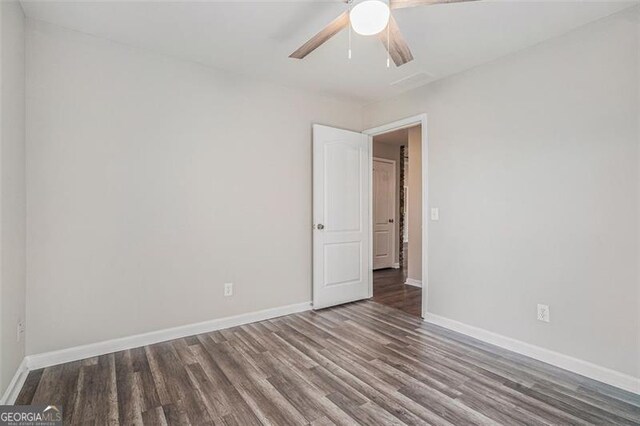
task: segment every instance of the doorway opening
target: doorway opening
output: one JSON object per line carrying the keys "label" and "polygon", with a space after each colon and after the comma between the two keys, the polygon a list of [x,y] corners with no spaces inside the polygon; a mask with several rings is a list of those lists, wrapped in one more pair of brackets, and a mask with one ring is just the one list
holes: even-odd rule
{"label": "doorway opening", "polygon": [[[317,124],[313,125],[313,272],[312,285],[314,310],[374,297],[373,190],[373,138],[396,130],[407,129],[406,156],[409,163],[406,167],[407,201],[406,215],[400,215],[395,204],[387,216],[376,220],[379,225],[387,224],[386,228],[378,227],[388,236],[387,256],[380,247],[376,248],[376,268],[383,270],[395,270],[407,274],[394,281],[402,289],[401,302],[392,303],[400,294],[387,297],[386,303],[399,308],[412,304],[411,314],[425,316],[427,312],[427,223],[422,206],[428,206],[427,176],[428,171],[427,115],[423,114],[360,132],[356,132]],[[397,174],[401,164],[399,156],[394,167],[382,164],[392,164],[379,157],[380,168],[390,179]],[[391,187],[395,192],[388,200],[404,196],[404,186],[400,190],[398,177]],[[417,177],[417,193],[411,190],[411,169]],[[406,225],[408,240],[405,250],[404,240],[399,241]],[[418,219],[417,232],[412,232],[412,223]],[[420,167],[411,166],[412,160],[419,160]],[[420,210],[412,211],[411,205],[416,205]],[[400,232],[400,222],[406,223]],[[411,284],[418,290],[411,291]]]}
{"label": "doorway opening", "polygon": [[371,198],[372,261],[373,301],[398,309],[415,316],[422,316],[423,312],[422,275],[423,271],[422,240],[423,235],[422,222],[423,191],[422,154],[422,124],[414,125],[373,135],[372,143]]}

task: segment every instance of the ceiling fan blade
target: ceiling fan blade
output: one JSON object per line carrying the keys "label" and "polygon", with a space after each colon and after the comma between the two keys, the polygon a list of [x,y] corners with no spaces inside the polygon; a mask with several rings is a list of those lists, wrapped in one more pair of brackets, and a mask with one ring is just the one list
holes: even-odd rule
{"label": "ceiling fan blade", "polygon": [[392,14],[389,19],[389,44],[387,41],[387,31],[382,31],[379,35],[379,37],[388,51],[396,66],[400,66],[414,59],[407,43],[403,36]]}
{"label": "ceiling fan blade", "polygon": [[391,0],[390,5],[390,9],[396,9],[413,7],[420,6],[424,6],[440,4],[455,3],[475,1],[479,0]]}
{"label": "ceiling fan blade", "polygon": [[341,30],[349,25],[349,13],[345,11],[309,40],[305,43],[289,56],[291,58],[301,59],[305,57],[336,34]]}

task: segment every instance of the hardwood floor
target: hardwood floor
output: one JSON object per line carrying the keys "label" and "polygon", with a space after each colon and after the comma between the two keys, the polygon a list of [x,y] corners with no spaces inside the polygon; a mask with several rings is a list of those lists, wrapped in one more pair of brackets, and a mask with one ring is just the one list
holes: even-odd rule
{"label": "hardwood floor", "polygon": [[422,314],[422,289],[417,287],[404,284],[406,280],[406,268],[388,269],[377,270],[373,272],[373,301],[394,308],[399,309],[411,315],[420,317]]}
{"label": "hardwood floor", "polygon": [[384,269],[373,271],[373,301],[401,310],[411,315],[420,317],[422,314],[422,289],[417,287],[404,284],[407,278],[408,243],[405,243],[403,247],[404,254],[403,259],[404,259],[402,268],[396,269]]}
{"label": "hardwood floor", "polygon": [[640,424],[640,397],[426,323],[416,317],[371,301],[364,301],[315,312],[307,312],[106,355],[30,372],[16,404],[62,404],[65,424],[181,424],[275,425],[380,424],[501,424],[510,425],[567,424]]}

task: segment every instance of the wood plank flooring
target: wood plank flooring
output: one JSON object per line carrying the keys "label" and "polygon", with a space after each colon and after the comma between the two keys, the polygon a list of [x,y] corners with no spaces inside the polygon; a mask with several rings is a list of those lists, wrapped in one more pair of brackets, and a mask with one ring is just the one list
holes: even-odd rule
{"label": "wood plank flooring", "polygon": [[422,316],[422,289],[417,287],[404,284],[406,281],[406,264],[403,268],[395,269],[384,269],[373,271],[373,301],[401,310],[411,315],[418,316]]}
{"label": "wood plank flooring", "polygon": [[602,424],[640,424],[640,397],[426,323],[416,317],[371,301],[364,301],[315,312],[307,312],[106,355],[30,372],[16,404],[62,404],[65,424],[234,425],[272,424],[277,425],[425,424],[444,425],[491,424],[517,425]]}

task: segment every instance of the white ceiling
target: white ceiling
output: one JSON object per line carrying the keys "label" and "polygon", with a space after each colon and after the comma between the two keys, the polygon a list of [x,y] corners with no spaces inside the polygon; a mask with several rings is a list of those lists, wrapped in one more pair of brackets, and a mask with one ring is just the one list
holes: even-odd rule
{"label": "white ceiling", "polygon": [[415,60],[399,68],[386,69],[386,51],[377,38],[353,35],[353,59],[347,60],[347,31],[343,31],[303,60],[288,59],[288,55],[346,8],[340,1],[193,1],[156,2],[148,1],[27,1],[22,1],[26,16],[130,45],[144,48],[247,76],[368,102],[396,95],[406,90],[461,71],[548,39],[637,3],[609,1],[483,1],[396,10],[394,14],[413,52]]}

